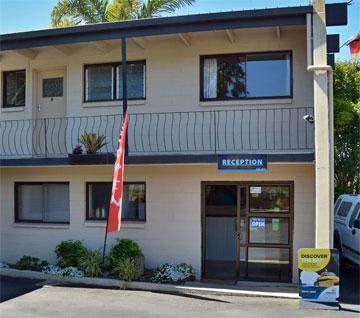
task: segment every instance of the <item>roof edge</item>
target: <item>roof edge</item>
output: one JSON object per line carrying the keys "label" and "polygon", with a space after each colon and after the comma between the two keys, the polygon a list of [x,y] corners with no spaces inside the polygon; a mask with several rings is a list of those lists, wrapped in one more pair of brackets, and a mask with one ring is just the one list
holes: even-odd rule
{"label": "roof edge", "polygon": [[[278,25],[304,24],[304,18],[307,13],[313,12],[312,6],[299,6],[295,7],[290,7],[248,10],[200,14],[154,18],[84,25],[78,26],[12,33],[0,35],[0,51],[15,49],[61,44],[67,44],[81,42],[112,39],[116,38],[127,37],[145,36],[178,33],[183,32],[190,32],[225,29],[257,27],[274,25]],[[86,36],[83,40],[79,36]]]}

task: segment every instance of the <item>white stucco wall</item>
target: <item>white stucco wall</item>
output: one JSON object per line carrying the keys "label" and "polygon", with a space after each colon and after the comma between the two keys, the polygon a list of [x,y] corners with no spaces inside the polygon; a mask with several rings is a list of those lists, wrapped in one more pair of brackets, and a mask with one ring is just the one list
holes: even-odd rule
{"label": "white stucco wall", "polygon": [[[224,31],[191,33],[191,46],[187,47],[181,41],[177,35],[150,37],[146,37],[146,49],[142,49],[131,40],[128,40],[127,60],[146,60],[146,101],[130,101],[129,112],[194,111],[198,110],[233,109],[253,105],[265,108],[270,106],[297,107],[313,107],[313,93],[312,76],[306,70],[306,40],[305,27],[282,27],[280,40],[274,28],[269,28],[234,30],[236,38],[234,44],[229,41]],[[292,99],[272,99],[248,101],[213,102],[200,102],[200,55],[213,54],[277,51],[288,50],[293,51],[293,89],[294,95]],[[26,69],[26,106],[22,108],[2,109],[0,113],[1,120],[31,118],[33,114],[33,105],[37,106],[36,93],[36,85],[37,71],[56,69],[65,69],[67,74],[67,116],[78,116],[121,113],[120,101],[108,102],[83,103],[83,70],[84,64],[115,62],[121,60],[120,42],[109,42],[113,49],[108,52],[101,52],[92,45],[84,43],[75,45],[76,50],[73,54],[68,56],[52,47],[35,48],[40,52],[34,59],[29,59],[12,51],[3,53],[0,62],[0,71]]]}
{"label": "white stucco wall", "polygon": [[[186,262],[194,265],[198,278],[201,272],[201,181],[262,181],[267,180],[294,181],[294,209],[293,260],[293,281],[297,279],[297,248],[302,247],[314,247],[314,220],[315,216],[314,189],[314,165],[288,164],[270,164],[268,172],[253,172],[249,173],[231,172],[218,172],[216,165],[131,166],[126,166],[125,181],[146,181],[146,224],[123,223],[122,232],[109,235],[108,247],[116,237],[126,237],[136,240],[140,245],[144,253],[147,267],[152,268],[164,262]],[[51,262],[55,262],[54,248],[61,240],[81,239],[87,247],[102,248],[104,236],[104,223],[85,222],[85,181],[112,181],[112,166],[92,167],[15,168],[1,168],[1,201],[0,206],[1,238],[1,261],[15,263],[22,255],[31,255],[46,259]],[[18,181],[70,181],[70,225],[35,225],[14,223],[14,184]]]}

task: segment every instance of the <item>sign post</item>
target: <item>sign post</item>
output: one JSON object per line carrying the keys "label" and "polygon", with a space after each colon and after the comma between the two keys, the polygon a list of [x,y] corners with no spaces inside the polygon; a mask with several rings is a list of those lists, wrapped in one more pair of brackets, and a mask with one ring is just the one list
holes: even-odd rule
{"label": "sign post", "polygon": [[339,290],[340,279],[339,276],[339,255],[338,250],[334,249],[304,248],[300,248],[298,251],[299,288],[299,294],[303,301],[338,306]]}

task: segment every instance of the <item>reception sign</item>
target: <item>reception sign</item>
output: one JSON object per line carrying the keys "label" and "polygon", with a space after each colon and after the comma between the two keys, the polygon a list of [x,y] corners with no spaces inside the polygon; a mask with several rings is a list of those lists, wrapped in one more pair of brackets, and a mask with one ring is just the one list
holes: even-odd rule
{"label": "reception sign", "polygon": [[244,154],[240,155],[218,155],[218,169],[228,171],[267,171],[267,155],[253,154],[247,155]]}
{"label": "reception sign", "polygon": [[339,285],[340,281],[339,274],[339,252],[335,249],[300,248],[298,251],[299,286],[299,294],[302,300],[306,301],[322,303],[331,303],[335,304],[338,303],[339,293]]}

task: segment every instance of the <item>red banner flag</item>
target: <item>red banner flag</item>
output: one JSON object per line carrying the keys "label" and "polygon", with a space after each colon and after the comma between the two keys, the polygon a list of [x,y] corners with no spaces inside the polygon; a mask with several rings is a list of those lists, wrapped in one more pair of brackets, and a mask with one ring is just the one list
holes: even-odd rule
{"label": "red banner flag", "polygon": [[351,41],[349,44],[352,59],[352,63],[356,63],[355,62],[360,51],[360,39],[358,39]]}
{"label": "red banner flag", "polygon": [[110,204],[108,220],[107,227],[107,232],[120,231],[121,222],[123,190],[124,165],[125,151],[126,135],[128,123],[128,113],[126,113],[123,123],[120,136],[116,160],[114,170],[112,189],[112,194]]}

